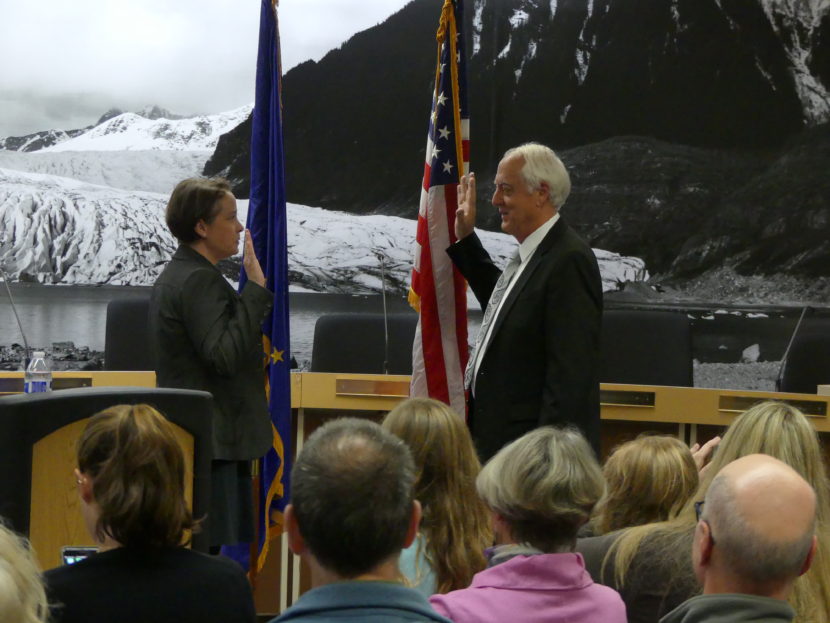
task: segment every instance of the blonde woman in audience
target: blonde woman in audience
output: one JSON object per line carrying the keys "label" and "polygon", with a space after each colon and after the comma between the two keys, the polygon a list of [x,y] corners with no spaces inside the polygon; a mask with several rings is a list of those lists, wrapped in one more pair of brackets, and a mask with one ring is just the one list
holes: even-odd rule
{"label": "blonde woman in audience", "polygon": [[49,612],[45,593],[39,569],[27,541],[10,530],[0,521],[0,622],[5,623],[45,623]]}
{"label": "blonde woman in audience", "polygon": [[415,498],[422,504],[422,514],[419,536],[411,546],[403,551],[400,560],[401,571],[414,587],[427,597],[435,593],[443,593],[468,586],[474,574],[486,567],[484,551],[492,542],[489,511],[475,492],[475,480],[481,468],[467,427],[462,418],[444,403],[426,398],[415,398],[404,401],[388,414],[382,424],[383,428],[404,441],[410,449],[416,466]]}
{"label": "blonde woman in audience", "polygon": [[736,418],[729,427],[709,468],[702,475],[697,492],[675,519],[669,521],[641,526],[603,536],[580,540],[577,549],[584,554],[587,567],[596,579],[619,590],[626,604],[630,623],[656,622],[681,603],[701,591],[693,573],[690,557],[692,539],[697,522],[694,502],[703,500],[710,484],[721,468],[738,458],[752,454],[767,454],[784,462],[794,469],[815,489],[817,496],[817,550],[811,569],[797,580],[789,601],[796,612],[796,623],[830,622],[830,487],[817,434],[813,426],[799,410],[784,403],[768,401],[758,404]]}
{"label": "blonde woman in audience", "polygon": [[77,563],[47,571],[45,575],[54,621],[64,623],[132,623],[197,621],[201,623],[253,623],[255,616],[251,591],[242,569],[229,559],[204,555],[185,548],[188,531],[196,527],[184,497],[185,466],[183,453],[170,423],[149,405],[119,405],[100,412],[90,419],[78,442],[76,478],[83,516],[89,532],[99,547],[99,553]]}
{"label": "blonde woman in audience", "polygon": [[591,525],[594,535],[601,535],[621,529],[674,518],[695,492],[699,484],[698,470],[689,447],[675,437],[659,435],[644,435],[620,445],[606,461],[602,471],[606,481],[606,494],[597,507]]}
{"label": "blonde woman in audience", "polygon": [[585,569],[581,555],[573,552],[579,527],[586,522],[604,487],[601,471],[587,442],[577,430],[543,427],[533,431],[504,447],[485,465],[476,482],[478,492],[491,510],[497,546],[490,552],[488,569],[476,574],[469,588],[433,596],[430,601],[436,611],[458,623],[481,623],[511,621],[526,623],[626,623],[625,606],[617,592],[593,582]]}

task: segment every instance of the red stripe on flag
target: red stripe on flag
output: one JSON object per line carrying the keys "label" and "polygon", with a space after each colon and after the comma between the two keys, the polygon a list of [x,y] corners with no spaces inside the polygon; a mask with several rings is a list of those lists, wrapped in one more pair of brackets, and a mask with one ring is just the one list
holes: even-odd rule
{"label": "red stripe on flag", "polygon": [[[456,340],[460,362],[460,371],[462,378],[469,358],[468,345],[467,304],[466,300],[467,284],[457,267],[453,266],[453,285],[455,309],[455,324]],[[451,243],[455,243],[457,239],[454,229],[455,215],[457,208],[457,187],[453,185],[445,188],[445,194],[447,221],[449,225],[449,235]]]}
{"label": "red stripe on flag", "polygon": [[426,243],[422,243],[420,265],[421,288],[419,293],[421,297],[421,326],[423,357],[426,364],[426,374],[429,396],[449,403],[449,393],[446,381],[446,369],[444,363],[443,347],[441,337],[441,330],[436,299],[434,275],[432,263],[430,241],[428,239]]}

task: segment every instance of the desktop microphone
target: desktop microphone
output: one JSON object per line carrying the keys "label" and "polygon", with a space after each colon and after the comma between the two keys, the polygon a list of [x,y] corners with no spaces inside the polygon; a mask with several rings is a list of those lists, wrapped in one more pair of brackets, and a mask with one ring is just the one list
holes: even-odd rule
{"label": "desktop microphone", "polygon": [[781,386],[786,365],[789,353],[793,344],[794,340],[798,333],[804,319],[808,312],[812,313],[813,308],[809,306],[805,306],[796,325],[786,349],[782,357],[782,361],[775,384],[776,391],[781,391]]}
{"label": "desktop microphone", "polygon": [[384,258],[383,254],[379,252],[375,252],[376,256],[378,257],[381,269],[382,294],[383,306],[384,330],[384,354],[383,373],[388,375],[389,361],[389,331],[388,316],[386,298],[386,289],[385,266]]}
{"label": "desktop microphone", "polygon": [[9,280],[7,275],[0,266],[0,277],[2,277],[8,297],[10,303],[20,331],[24,344],[24,370],[27,368],[30,362],[30,350],[25,332],[18,313],[9,285]]}

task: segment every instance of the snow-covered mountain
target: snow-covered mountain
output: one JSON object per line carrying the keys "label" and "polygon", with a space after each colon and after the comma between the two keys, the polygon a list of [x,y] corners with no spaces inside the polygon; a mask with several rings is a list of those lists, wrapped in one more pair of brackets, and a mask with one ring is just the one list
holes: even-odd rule
{"label": "snow-covered mountain", "polygon": [[[68,130],[56,129],[44,130],[21,136],[11,136],[0,139],[0,150],[27,152],[37,151],[71,139],[87,132],[93,128],[126,112],[114,107],[104,113],[95,124],[82,128]],[[178,120],[187,118],[186,116],[175,114],[157,105],[148,105],[134,113],[149,120],[163,119],[172,120]]]}
{"label": "snow-covered mountain", "polygon": [[[0,169],[0,264],[13,279],[55,284],[152,285],[173,251],[176,243],[163,222],[167,194],[118,190],[56,176]],[[321,292],[375,293],[381,291],[381,257],[389,288],[403,292],[408,286],[416,222],[408,219],[383,215],[361,216],[291,204],[288,209],[289,276],[294,287]],[[642,260],[596,250],[605,290],[617,290],[621,283],[646,279],[648,275]],[[498,262],[505,263],[515,248],[515,241],[505,234],[482,232],[483,241]],[[243,218],[248,204],[242,200],[239,205]]]}
{"label": "snow-covered mountain", "polygon": [[[252,107],[247,106],[223,113],[187,118],[182,118],[156,106],[149,106],[137,113],[126,113],[116,110],[107,111],[95,127],[67,132],[56,130],[39,132],[26,137],[3,139],[0,145],[0,167],[22,171],[60,176],[120,189],[168,193],[180,179],[201,175],[206,163],[222,134],[235,127],[250,115]],[[6,144],[13,150],[2,150]]]}
{"label": "snow-covered mountain", "polygon": [[220,136],[238,125],[250,115],[253,106],[249,105],[224,113],[172,120],[164,118],[151,119],[135,113],[123,113],[112,118],[75,137],[57,143],[39,151],[44,152],[85,151],[137,151],[148,150],[201,151],[215,149]]}
{"label": "snow-covered mountain", "polygon": [[26,152],[36,151],[73,138],[89,130],[93,125],[85,128],[70,130],[45,130],[22,136],[13,136],[4,138],[0,138],[0,150]]}

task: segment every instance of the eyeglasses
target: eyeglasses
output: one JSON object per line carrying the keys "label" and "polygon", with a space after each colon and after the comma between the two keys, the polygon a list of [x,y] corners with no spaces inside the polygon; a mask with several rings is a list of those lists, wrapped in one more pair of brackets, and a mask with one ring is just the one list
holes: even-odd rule
{"label": "eyeglasses", "polygon": [[715,544],[715,540],[713,535],[712,530],[711,524],[707,520],[702,518],[703,508],[705,501],[696,501],[694,505],[696,516],[698,522],[702,521],[708,526],[709,530],[709,536],[713,546]]}

